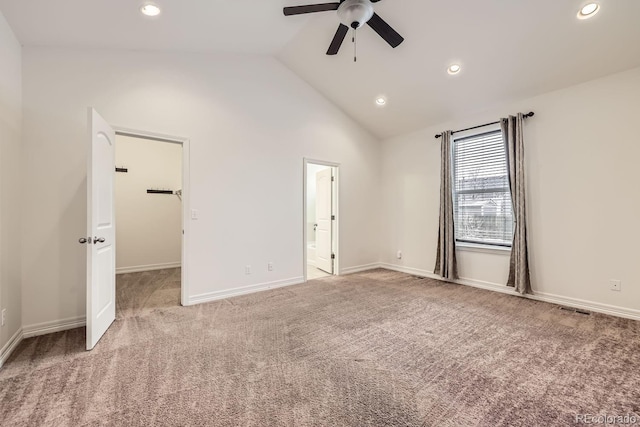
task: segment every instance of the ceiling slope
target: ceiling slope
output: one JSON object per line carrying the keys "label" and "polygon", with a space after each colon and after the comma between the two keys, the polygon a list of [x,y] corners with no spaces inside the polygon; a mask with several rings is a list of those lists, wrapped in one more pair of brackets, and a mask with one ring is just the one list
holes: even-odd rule
{"label": "ceiling slope", "polygon": [[[430,126],[500,103],[512,101],[573,85],[620,71],[640,66],[640,1],[634,0],[601,1],[601,11],[590,20],[577,20],[576,14],[585,1],[561,1],[553,0],[519,1],[491,0],[475,1],[459,0],[439,1],[409,0],[399,1],[383,0],[375,5],[376,11],[405,38],[405,42],[393,50],[368,27],[358,30],[358,61],[353,63],[353,46],[349,36],[337,56],[326,56],[325,52],[337,27],[337,17],[331,12],[315,15],[278,55],[281,61],[378,137],[385,138]],[[462,71],[456,76],[447,75],[446,69],[454,61],[462,65]],[[384,108],[376,107],[374,100],[384,94],[389,100]]]}
{"label": "ceiling slope", "polygon": [[[577,20],[576,13],[585,0],[546,0],[526,1],[492,0],[384,0],[375,3],[375,11],[406,39],[394,50],[367,26],[358,31],[358,61],[353,63],[353,46],[348,35],[337,56],[324,55],[339,25],[336,13],[331,12],[285,17],[281,8],[315,2],[304,0],[179,0],[154,0],[164,11],[158,18],[144,18],[138,10],[144,0],[0,0],[0,8],[23,45],[195,52],[231,52],[273,55],[372,133],[383,138],[413,131],[500,103],[513,101],[576,84],[620,71],[640,66],[640,0],[600,0],[601,10],[592,20]],[[446,67],[454,62],[461,64],[463,70],[456,76],[447,75]],[[377,107],[374,101],[381,94],[389,99],[385,108]]]}
{"label": "ceiling slope", "polygon": [[103,48],[197,52],[212,52],[217,51],[264,54],[272,54],[280,49],[305,25],[306,17],[296,20],[286,20],[281,9],[290,2],[283,0],[268,1],[254,0],[152,0],[163,9],[161,15],[153,18],[143,16],[139,9],[146,1],[135,0],[0,0],[0,9],[23,45],[36,46]]}

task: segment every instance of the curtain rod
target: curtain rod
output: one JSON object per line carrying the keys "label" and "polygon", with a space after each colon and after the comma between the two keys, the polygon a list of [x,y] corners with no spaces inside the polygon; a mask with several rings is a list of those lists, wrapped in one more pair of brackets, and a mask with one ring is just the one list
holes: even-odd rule
{"label": "curtain rod", "polygon": [[[500,123],[500,121],[496,121],[494,122],[488,123],[468,128],[454,131],[451,133],[453,134],[466,131],[475,129],[483,127]],[[522,115],[525,118],[533,117],[535,114],[534,112],[530,112]],[[434,138],[441,138],[443,134],[438,134],[434,136],[436,137]]]}

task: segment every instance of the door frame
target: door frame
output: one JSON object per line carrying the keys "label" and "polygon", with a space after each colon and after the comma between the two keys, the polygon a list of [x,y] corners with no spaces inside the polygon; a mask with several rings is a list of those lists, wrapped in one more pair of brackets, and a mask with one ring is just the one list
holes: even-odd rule
{"label": "door frame", "polygon": [[114,126],[113,128],[117,136],[125,136],[161,142],[177,144],[182,145],[182,228],[183,232],[181,254],[181,305],[185,306],[189,305],[188,279],[188,244],[190,237],[190,167],[190,141],[188,138],[166,135],[152,132],[137,130]]}
{"label": "door frame", "polygon": [[332,213],[336,218],[332,223],[332,246],[335,257],[333,267],[333,275],[340,275],[339,262],[340,258],[339,253],[339,220],[340,222],[339,205],[340,193],[339,178],[340,164],[335,162],[313,159],[305,157],[303,159],[303,249],[303,275],[305,283],[308,279],[307,262],[307,239],[308,235],[307,230],[307,184],[308,164],[320,165],[334,168],[335,174],[332,189],[332,198],[335,202],[332,207]]}

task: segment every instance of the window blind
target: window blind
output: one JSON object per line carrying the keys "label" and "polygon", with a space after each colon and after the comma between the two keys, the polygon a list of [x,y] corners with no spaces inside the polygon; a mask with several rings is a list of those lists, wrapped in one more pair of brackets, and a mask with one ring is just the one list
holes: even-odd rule
{"label": "window blind", "polygon": [[454,182],[454,207],[456,239],[462,242],[504,246],[511,246],[513,235],[513,217],[507,169],[505,148],[501,131],[497,130],[454,140],[453,148]]}

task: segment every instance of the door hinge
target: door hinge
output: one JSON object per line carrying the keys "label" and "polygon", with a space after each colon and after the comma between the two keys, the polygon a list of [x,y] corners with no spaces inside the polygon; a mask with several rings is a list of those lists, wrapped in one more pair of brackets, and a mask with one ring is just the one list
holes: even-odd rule
{"label": "door hinge", "polygon": [[334,260],[335,258],[335,254],[332,253],[331,255],[331,259]]}
{"label": "door hinge", "polygon": [[333,175],[331,178],[332,183],[333,182],[335,181],[335,177]]}
{"label": "door hinge", "polygon": [[331,220],[335,220],[336,219],[335,215],[332,215],[331,218]]}

